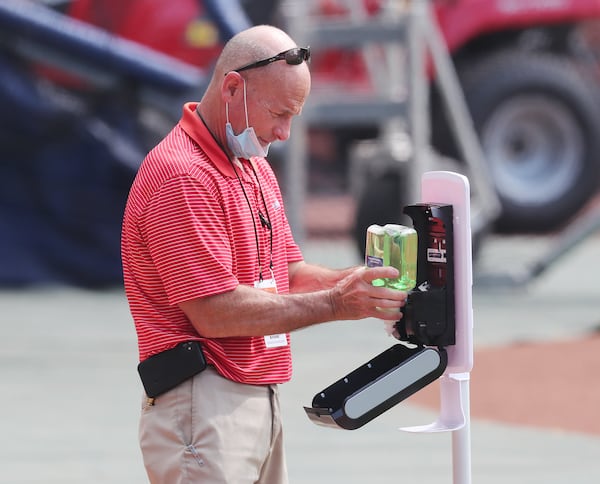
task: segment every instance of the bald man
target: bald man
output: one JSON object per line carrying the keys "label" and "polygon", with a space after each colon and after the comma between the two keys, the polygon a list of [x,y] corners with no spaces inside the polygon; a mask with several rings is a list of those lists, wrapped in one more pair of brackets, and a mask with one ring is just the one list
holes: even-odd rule
{"label": "bald man", "polygon": [[290,333],[299,328],[330,321],[368,318],[399,320],[407,293],[371,285],[373,279],[398,276],[396,270],[389,267],[334,270],[306,263],[288,225],[279,186],[266,158],[270,143],[289,138],[293,116],[299,115],[310,90],[309,49],[298,47],[285,32],[264,24],[239,33],[225,45],[205,94],[199,103],[187,103],[177,126],[145,157],[131,189],[123,222],[122,253],[125,288],[138,337],[140,365],[138,369],[145,390],[140,423],[140,445],[151,484],[203,483],[276,484],[287,482],[277,386],[291,379]]}

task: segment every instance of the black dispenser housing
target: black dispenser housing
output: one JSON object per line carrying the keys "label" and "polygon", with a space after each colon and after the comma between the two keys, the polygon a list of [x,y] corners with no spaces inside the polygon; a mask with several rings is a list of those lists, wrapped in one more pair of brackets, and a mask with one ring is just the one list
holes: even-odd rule
{"label": "black dispenser housing", "polygon": [[418,237],[417,262],[417,280],[415,289],[409,292],[407,303],[403,311],[403,318],[395,324],[395,335],[401,342],[388,349],[315,395],[311,407],[304,407],[309,418],[316,424],[351,430],[359,428],[395,405],[439,378],[446,369],[448,358],[444,347],[455,344],[454,258],[453,213],[451,205],[421,203],[404,207],[404,212],[411,218]]}
{"label": "black dispenser housing", "polygon": [[403,317],[396,325],[401,340],[420,345],[443,347],[455,344],[454,251],[453,224],[453,211],[451,205],[418,204],[404,207],[404,213],[411,217],[415,229],[418,235],[417,268],[417,278],[416,287],[409,294]]}

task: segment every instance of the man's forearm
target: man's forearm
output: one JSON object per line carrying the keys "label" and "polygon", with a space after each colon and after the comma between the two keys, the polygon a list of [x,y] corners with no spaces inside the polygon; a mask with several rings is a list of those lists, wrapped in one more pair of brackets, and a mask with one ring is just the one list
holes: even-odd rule
{"label": "man's forearm", "polygon": [[293,290],[298,291],[303,288],[304,292],[296,292],[289,294],[277,294],[242,285],[230,292],[184,302],[179,305],[201,336],[212,338],[243,336],[258,336],[288,332],[315,324],[337,320],[354,320],[369,317],[391,320],[401,319],[400,309],[406,302],[406,292],[383,287],[375,287],[371,283],[375,278],[398,277],[398,271],[391,267],[366,268],[360,267],[342,270],[331,270],[303,264],[294,268],[292,280],[298,280]]}
{"label": "man's forearm", "polygon": [[212,338],[243,336],[260,336],[288,332],[315,324],[335,319],[334,308],[328,291],[315,291],[308,293],[280,295],[241,285],[233,291],[205,298],[183,302],[180,306],[201,336]]}

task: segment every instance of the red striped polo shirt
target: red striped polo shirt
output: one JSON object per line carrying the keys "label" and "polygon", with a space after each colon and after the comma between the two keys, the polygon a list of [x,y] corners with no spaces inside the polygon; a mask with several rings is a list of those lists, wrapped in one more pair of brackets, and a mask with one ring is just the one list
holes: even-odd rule
{"label": "red striped polo shirt", "polygon": [[[264,337],[203,338],[194,328],[178,305],[182,301],[211,296],[233,290],[240,284],[251,286],[259,279],[259,255],[265,278],[270,277],[269,266],[271,255],[269,230],[261,225],[258,212],[269,215],[273,231],[272,250],[273,271],[279,293],[289,293],[288,263],[302,260],[301,252],[294,241],[284,210],[283,200],[274,173],[265,158],[252,159],[257,176],[253,173],[248,160],[242,160],[243,167],[236,166],[244,192],[227,156],[212,136],[196,112],[196,102],[184,105],[182,119],[173,129],[145,158],[132,185],[125,210],[122,238],[122,256],[125,288],[138,337],[140,361],[184,341],[195,340],[201,341],[207,361],[224,376],[235,381],[251,384],[268,384],[288,381],[291,377],[291,358],[289,335],[285,346],[267,347]],[[258,254],[255,230],[258,235]]]}

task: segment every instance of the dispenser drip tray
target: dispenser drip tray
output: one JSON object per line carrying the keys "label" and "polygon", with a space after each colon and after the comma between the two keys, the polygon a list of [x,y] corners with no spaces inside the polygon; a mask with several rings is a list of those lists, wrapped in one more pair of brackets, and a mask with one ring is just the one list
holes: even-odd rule
{"label": "dispenser drip tray", "polygon": [[312,407],[304,407],[309,418],[316,424],[350,430],[359,428],[441,376],[447,365],[447,354],[445,350],[428,347],[410,347],[403,344],[396,344],[320,392],[313,398]]}

